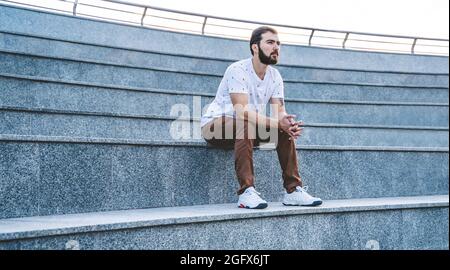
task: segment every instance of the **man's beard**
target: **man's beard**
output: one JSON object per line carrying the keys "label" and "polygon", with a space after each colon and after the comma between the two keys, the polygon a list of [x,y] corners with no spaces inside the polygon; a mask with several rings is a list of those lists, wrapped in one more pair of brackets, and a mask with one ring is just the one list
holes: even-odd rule
{"label": "man's beard", "polygon": [[[260,62],[267,65],[273,65],[277,64],[278,60],[276,59],[271,58],[271,54],[270,56],[265,55],[261,48],[260,47],[258,43],[259,52],[258,54]],[[278,53],[279,52],[275,53],[278,54]]]}

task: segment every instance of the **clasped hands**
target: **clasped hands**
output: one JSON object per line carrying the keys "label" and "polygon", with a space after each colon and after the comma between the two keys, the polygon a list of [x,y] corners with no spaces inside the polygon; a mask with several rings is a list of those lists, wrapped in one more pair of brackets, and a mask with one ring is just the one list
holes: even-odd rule
{"label": "clasped hands", "polygon": [[304,121],[295,121],[295,115],[285,114],[279,121],[279,126],[281,130],[285,132],[290,136],[289,140],[296,139],[301,135],[303,129],[302,127],[304,123],[302,122]]}

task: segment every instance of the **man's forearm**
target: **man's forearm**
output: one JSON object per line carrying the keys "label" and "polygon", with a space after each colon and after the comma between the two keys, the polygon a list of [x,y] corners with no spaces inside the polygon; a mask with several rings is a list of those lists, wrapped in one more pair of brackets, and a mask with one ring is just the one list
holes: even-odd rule
{"label": "man's forearm", "polygon": [[257,125],[260,123],[265,123],[265,126],[268,127],[275,128],[279,128],[279,120],[275,118],[268,117],[264,115],[260,114],[255,111],[249,110],[237,114],[240,119],[244,119],[248,121]]}
{"label": "man's forearm", "polygon": [[280,111],[282,112],[278,112],[276,115],[276,119],[281,120],[286,114],[287,116],[287,112],[285,111]]}

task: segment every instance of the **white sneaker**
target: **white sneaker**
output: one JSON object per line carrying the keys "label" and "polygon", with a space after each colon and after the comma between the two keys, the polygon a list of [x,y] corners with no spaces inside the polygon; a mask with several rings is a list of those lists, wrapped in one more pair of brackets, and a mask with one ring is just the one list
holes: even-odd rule
{"label": "white sneaker", "polygon": [[260,193],[257,192],[254,187],[248,187],[240,196],[239,194],[238,206],[239,208],[256,209],[263,209],[267,207],[268,206],[267,202],[260,197]]}
{"label": "white sneaker", "polygon": [[297,186],[295,191],[291,193],[286,193],[284,196],[282,203],[287,206],[317,206],[322,204],[322,200],[319,198],[313,197],[309,194],[306,192],[307,188],[307,187],[303,188],[299,186]]}

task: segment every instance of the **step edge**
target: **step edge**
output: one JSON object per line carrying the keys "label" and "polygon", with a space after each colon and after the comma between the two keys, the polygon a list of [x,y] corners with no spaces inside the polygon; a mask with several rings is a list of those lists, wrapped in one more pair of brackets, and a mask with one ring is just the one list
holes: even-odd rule
{"label": "step edge", "polygon": [[[303,207],[283,207],[280,202],[270,202],[271,207],[261,210],[239,209],[236,204],[207,205],[140,209],[61,215],[35,217],[15,218],[0,220],[0,241],[4,241],[40,237],[83,233],[142,228],[158,226],[164,226],[233,220],[299,215],[330,214],[355,212],[401,210],[431,208],[449,208],[449,195],[443,195],[406,197],[373,198],[325,201],[322,206],[309,208]],[[110,218],[105,222],[99,223],[98,218]],[[25,223],[28,227],[20,228],[19,223]],[[58,223],[65,222],[65,225],[56,225]],[[78,220],[83,219],[84,223]]]}
{"label": "step edge", "polygon": [[[106,48],[136,52],[141,53],[158,54],[178,57],[182,57],[206,60],[221,61],[230,63],[241,60],[236,58],[232,59],[226,59],[226,58],[198,56],[186,54],[174,53],[162,52],[150,50],[138,49],[130,47],[122,47],[89,42],[72,40],[52,37],[43,35],[36,35],[28,33],[24,33],[13,31],[4,30],[0,30],[0,33],[25,37],[29,37],[39,39],[43,39],[61,42],[71,43],[75,44],[91,46],[96,47]],[[303,65],[281,64],[277,66],[293,68],[318,69],[326,70],[349,71],[360,72],[381,73],[396,74],[417,75],[421,75],[448,76],[449,73],[442,72],[438,73],[419,72],[397,71],[391,70],[376,70],[337,68],[327,67],[313,66]]]}
{"label": "step edge", "polygon": [[[0,142],[11,142],[34,143],[58,143],[81,144],[94,144],[117,145],[149,146],[152,147],[193,147],[210,148],[205,141],[196,141],[188,140],[182,141],[140,140],[105,138],[76,137],[54,136],[30,135],[0,134]],[[416,147],[370,146],[344,146],[322,145],[296,145],[296,150],[327,151],[349,151],[390,152],[438,152],[449,153],[449,147]],[[264,151],[275,151],[275,149],[269,148],[257,147],[255,148]]]}
{"label": "step edge", "polygon": [[[123,90],[143,92],[158,92],[170,94],[177,94],[210,96],[214,98],[215,94],[211,93],[202,92],[166,89],[158,88],[147,87],[142,87],[119,85],[114,85],[91,82],[77,81],[70,80],[64,79],[55,79],[50,77],[36,76],[25,75],[1,72],[0,73],[0,77],[19,79],[42,82],[61,84],[66,84],[73,85],[94,87],[103,88],[108,88],[118,90]],[[305,84],[328,84],[346,86],[352,85],[354,86],[388,88],[395,88],[416,89],[424,91],[428,89],[449,91],[449,87],[421,86],[396,86],[374,85],[359,85],[338,83],[330,82],[332,83],[322,82],[299,82]],[[347,100],[343,100],[344,103]]]}
{"label": "step edge", "polygon": [[[20,55],[25,56],[29,56],[39,58],[43,58],[55,60],[69,61],[79,63],[93,64],[100,65],[119,67],[138,69],[149,70],[163,72],[167,72],[193,75],[214,77],[221,78],[223,77],[223,74],[213,74],[204,72],[184,71],[169,68],[157,67],[139,67],[131,65],[125,64],[118,64],[113,62],[96,60],[84,59],[79,59],[68,57],[46,56],[38,54],[29,53],[25,53],[3,49],[0,49],[0,53]],[[300,83],[323,84],[353,85],[364,86],[393,87],[418,88],[425,88],[430,86],[412,85],[383,84],[377,83],[351,83],[328,81],[318,81],[298,80],[294,80],[284,79],[283,81],[286,83]],[[432,88],[438,88],[444,86],[431,86]]]}
{"label": "step edge", "polygon": [[[197,117],[185,117],[167,116],[151,114],[132,114],[111,112],[93,111],[70,110],[36,107],[21,107],[0,105],[0,111],[24,112],[28,113],[68,115],[83,116],[122,118],[127,118],[147,120],[175,121],[196,122],[200,122],[201,118]],[[443,131],[447,131],[450,129],[445,126],[418,126],[396,125],[373,125],[351,124],[328,123],[310,122],[303,125],[305,127],[330,128],[350,128],[373,129],[390,129],[413,130],[424,130]]]}

